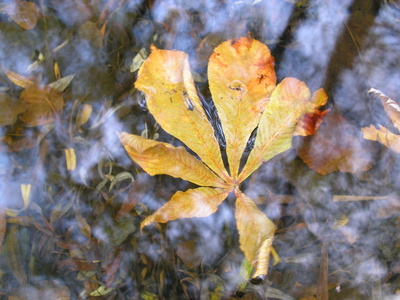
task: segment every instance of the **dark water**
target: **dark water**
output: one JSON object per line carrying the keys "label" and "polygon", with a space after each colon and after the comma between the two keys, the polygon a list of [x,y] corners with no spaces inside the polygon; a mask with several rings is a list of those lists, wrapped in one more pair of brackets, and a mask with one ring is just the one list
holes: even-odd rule
{"label": "dark water", "polygon": [[[361,138],[361,127],[379,124],[397,132],[379,101],[368,95],[369,88],[376,88],[392,99],[400,101],[400,3],[396,1],[349,0],[339,1],[318,0],[312,1],[272,0],[250,1],[35,1],[39,10],[37,25],[28,31],[16,24],[5,9],[0,13],[0,88],[3,110],[0,114],[0,227],[3,244],[0,260],[0,297],[14,299],[83,299],[97,296],[107,299],[228,299],[237,291],[265,298],[289,299],[322,295],[329,289],[329,299],[395,299],[399,289],[399,227],[398,214],[399,156],[379,143],[367,142],[363,149],[349,147],[350,163],[356,170],[361,157],[372,166],[368,171],[355,173],[339,172],[321,175],[310,169],[298,156],[297,147],[265,164],[243,185],[243,189],[278,227],[273,245],[283,261],[269,268],[269,278],[260,286],[249,285],[244,291],[239,285],[247,280],[239,275],[243,256],[239,249],[234,217],[234,199],[230,198],[210,217],[175,221],[140,231],[140,222],[167,201],[175,191],[191,188],[192,184],[166,176],[149,176],[130,160],[119,142],[117,133],[124,131],[167,142],[179,143],[157,126],[146,108],[144,96],[133,87],[139,66],[149,52],[150,43],[162,49],[177,49],[188,53],[198,89],[208,99],[206,68],[211,51],[223,41],[244,36],[250,36],[268,45],[274,57],[278,82],[287,77],[295,77],[307,83],[312,92],[323,86],[329,97],[328,108],[351,124],[350,134],[338,133],[341,143],[348,143],[352,136]],[[63,106],[46,124],[29,124],[17,113],[24,88],[10,81],[6,74],[8,69],[38,84],[47,85],[69,75],[74,75],[72,81],[62,90]],[[87,110],[91,110],[88,120],[82,124],[81,116]],[[67,155],[76,156],[76,166],[66,159]],[[296,147],[303,143],[303,138],[295,138]],[[9,1],[1,4],[1,9],[11,5]]]}

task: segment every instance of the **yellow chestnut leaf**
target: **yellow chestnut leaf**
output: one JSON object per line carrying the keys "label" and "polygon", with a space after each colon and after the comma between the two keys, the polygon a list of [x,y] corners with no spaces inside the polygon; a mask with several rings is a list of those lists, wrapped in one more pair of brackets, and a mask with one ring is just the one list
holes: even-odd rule
{"label": "yellow chestnut leaf", "polygon": [[[210,90],[221,124],[226,143],[227,164],[229,171],[225,167],[216,135],[198,96],[191,73],[187,54],[177,51],[158,50],[153,45],[151,53],[141,66],[135,87],[145,93],[149,111],[165,131],[180,140],[198,156],[200,160],[190,154],[183,148],[125,133],[120,134],[120,139],[130,157],[140,165],[149,175],[166,174],[193,182],[200,187],[183,192],[179,191],[163,206],[143,221],[141,228],[156,222],[166,222],[180,218],[203,217],[213,214],[233,189],[237,197],[235,218],[240,237],[240,246],[248,261],[252,262],[255,271],[252,277],[263,276],[267,274],[275,227],[273,223],[257,207],[252,200],[240,192],[239,185],[265,161],[290,148],[295,129],[301,118],[306,114],[315,115],[314,119],[323,118],[318,108],[326,103],[326,96],[323,90],[316,92],[312,99],[305,83],[293,78],[287,78],[276,86],[276,77],[273,65],[274,61],[267,46],[253,39],[243,37],[224,42],[215,49],[209,61],[208,72]],[[251,134],[257,128],[257,135],[253,149],[243,169],[240,173],[240,162]],[[303,121],[300,129],[307,134],[316,128],[313,124],[309,122],[310,118]]]}

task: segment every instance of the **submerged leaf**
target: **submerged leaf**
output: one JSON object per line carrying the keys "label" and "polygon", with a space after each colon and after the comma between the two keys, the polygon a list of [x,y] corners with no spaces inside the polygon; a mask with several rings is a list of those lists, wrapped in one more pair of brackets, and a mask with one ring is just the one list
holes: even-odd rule
{"label": "submerged leaf", "polygon": [[146,218],[141,224],[141,228],[142,228],[155,222],[163,223],[180,218],[206,217],[214,213],[222,202],[227,197],[231,190],[206,187],[200,187],[195,189],[190,189],[184,192],[179,191],[175,193],[169,201],[154,213]]}
{"label": "submerged leaf", "polygon": [[371,152],[366,141],[362,139],[358,128],[353,125],[337,114],[328,114],[325,118],[320,128],[316,134],[312,136],[304,138],[304,142],[298,150],[298,155],[310,168],[323,175],[337,171],[354,173],[367,171],[372,165],[372,161]]}
{"label": "submerged leaf", "polygon": [[310,93],[305,83],[294,78],[285,78],[276,88],[273,92],[267,107],[263,113],[259,125],[257,135],[254,147],[248,158],[247,162],[242,172],[239,176],[239,183],[244,180],[260,166],[263,162],[267,161],[276,155],[291,148],[293,132],[298,121],[309,109],[310,105]]}
{"label": "submerged leaf", "polygon": [[17,0],[11,2],[5,9],[6,12],[12,20],[24,29],[29,30],[33,29],[36,25],[39,15],[39,9],[36,4],[37,3],[32,2],[28,2],[23,0]]}
{"label": "submerged leaf", "polygon": [[146,93],[147,106],[150,112],[165,131],[179,139],[191,149],[216,173],[224,179],[228,179],[228,175],[224,167],[221,156],[218,143],[214,135],[213,129],[207,118],[199,99],[190,70],[187,54],[179,51],[170,51],[162,50],[152,47],[152,51],[150,55],[143,64],[138,73],[138,79],[134,86]]}
{"label": "submerged leaf", "polygon": [[273,237],[275,232],[275,226],[272,221],[267,218],[265,214],[260,211],[252,200],[238,190],[236,190],[235,193],[237,198],[236,205],[235,218],[236,218],[239,235],[240,246],[246,257],[255,267],[255,272],[252,277],[255,277],[267,274],[270,253],[272,246]]}
{"label": "submerged leaf", "polygon": [[26,88],[35,83],[31,80],[23,76],[9,70],[5,70],[6,76],[15,84],[23,88]]}
{"label": "submerged leaf", "polygon": [[130,157],[142,167],[145,171],[151,175],[165,174],[186,180],[202,186],[226,187],[226,183],[214,173],[202,162],[190,154],[182,147],[175,147],[169,144],[147,139],[135,135],[124,133],[120,133],[120,139]]}
{"label": "submerged leaf", "polygon": [[30,125],[35,126],[41,125],[53,122],[57,114],[62,111],[64,105],[64,101],[62,96],[60,92],[48,86],[41,86],[34,84],[32,84],[23,91],[21,92],[20,99],[24,104],[27,110],[20,117],[21,121]]}
{"label": "submerged leaf", "polygon": [[274,59],[271,55],[267,46],[258,41],[245,37],[239,39],[224,42],[216,48],[210,58],[208,69],[208,76],[211,93],[220,118],[226,141],[226,149],[230,170],[231,177],[237,177],[241,157],[251,133],[257,126],[262,113],[276,84],[276,77],[274,69]]}

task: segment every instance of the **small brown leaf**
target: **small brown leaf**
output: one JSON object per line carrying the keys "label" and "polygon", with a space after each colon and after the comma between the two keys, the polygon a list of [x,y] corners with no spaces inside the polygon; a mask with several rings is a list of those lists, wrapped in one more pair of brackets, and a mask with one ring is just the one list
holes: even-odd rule
{"label": "small brown leaf", "polygon": [[39,9],[34,2],[29,2],[22,0],[16,0],[7,5],[5,9],[6,12],[12,20],[25,30],[29,30],[33,29],[36,25],[39,15]]}
{"label": "small brown leaf", "polygon": [[54,122],[55,117],[58,113],[62,111],[64,104],[63,98],[60,92],[48,86],[41,86],[34,84],[21,91],[20,99],[24,104],[27,109],[27,111],[20,116],[21,121],[30,125],[35,126],[41,125],[49,123]]}
{"label": "small brown leaf", "polygon": [[298,150],[298,154],[303,161],[312,169],[322,175],[337,171],[355,173],[367,171],[372,165],[372,155],[367,143],[361,138],[359,130],[345,119],[337,114],[328,114],[325,118],[316,134],[312,136],[304,138],[304,142]]}
{"label": "small brown leaf", "polygon": [[194,268],[199,266],[201,264],[202,258],[202,253],[199,252],[197,247],[197,243],[196,239],[192,239],[181,243],[177,246],[177,256],[182,260],[186,267],[190,268]]}
{"label": "small brown leaf", "polygon": [[33,81],[23,76],[9,70],[6,70],[5,72],[10,81],[12,81],[14,84],[19,86],[23,88],[27,88],[28,87],[34,83]]}

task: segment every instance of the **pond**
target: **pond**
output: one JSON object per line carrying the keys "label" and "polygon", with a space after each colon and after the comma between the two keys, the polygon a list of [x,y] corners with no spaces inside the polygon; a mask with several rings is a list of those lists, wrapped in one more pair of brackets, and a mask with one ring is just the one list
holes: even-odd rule
{"label": "pond", "polygon": [[8,0],[0,4],[0,299],[398,299],[400,292],[400,185],[400,108],[397,104],[400,99],[400,2],[396,0],[246,0],[242,1],[116,0],[42,0],[38,1]]}

